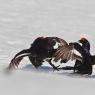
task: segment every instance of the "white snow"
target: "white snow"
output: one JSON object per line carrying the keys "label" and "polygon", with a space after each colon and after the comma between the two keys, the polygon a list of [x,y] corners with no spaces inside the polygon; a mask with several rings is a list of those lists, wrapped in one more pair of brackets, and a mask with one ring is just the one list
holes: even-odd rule
{"label": "white snow", "polygon": [[[0,63],[0,95],[82,95],[95,95],[95,70],[94,68],[92,76],[86,77],[88,76],[81,76],[72,74],[72,71],[53,71],[51,67],[45,62],[43,67],[41,67],[37,70],[31,65],[29,65],[30,63],[28,59],[26,58],[22,60],[20,68],[9,75],[5,74],[4,70],[8,65],[13,57],[16,53],[23,49],[29,48],[31,43],[38,37],[41,36],[56,36],[64,39],[68,42],[74,42],[79,40],[81,36],[81,35],[85,35],[87,38],[91,43],[91,53],[95,55],[95,4],[95,0],[0,0]],[[68,63],[64,65],[73,65],[74,62],[68,62]]]}

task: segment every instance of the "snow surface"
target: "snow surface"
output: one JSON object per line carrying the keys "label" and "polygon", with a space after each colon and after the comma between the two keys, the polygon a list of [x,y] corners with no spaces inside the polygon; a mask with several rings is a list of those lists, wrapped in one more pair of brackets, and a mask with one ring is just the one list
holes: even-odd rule
{"label": "snow surface", "polygon": [[[20,66],[20,68],[13,73],[9,75],[5,74],[4,70],[8,65],[15,54],[21,50],[29,47],[33,40],[40,36],[56,36],[64,39],[68,42],[72,42],[77,41],[80,39],[81,34],[82,35],[86,36],[91,43],[91,53],[95,55],[95,4],[95,0],[0,0],[0,63],[0,95],[95,95],[95,72],[94,70],[92,76],[86,77],[88,76],[81,76],[72,74],[72,71],[53,71],[52,68],[47,65],[47,63],[43,63],[45,65],[37,70],[32,66],[27,58],[26,58],[20,63],[24,66]],[[73,62],[68,62],[70,63],[64,64],[66,65],[71,64],[72,66]]]}

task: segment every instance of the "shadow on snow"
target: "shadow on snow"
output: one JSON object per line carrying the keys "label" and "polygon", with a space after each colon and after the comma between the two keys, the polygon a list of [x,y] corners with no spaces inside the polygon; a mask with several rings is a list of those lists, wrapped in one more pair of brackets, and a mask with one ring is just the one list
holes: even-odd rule
{"label": "shadow on snow", "polygon": [[66,70],[54,71],[52,67],[46,66],[42,66],[37,69],[34,67],[32,66],[34,65],[29,64],[20,69],[20,70],[27,71],[36,72],[40,73],[38,72],[47,73],[53,73],[58,75],[65,76],[73,78],[95,78],[95,75],[83,75],[75,73],[74,72],[69,70],[67,72]]}

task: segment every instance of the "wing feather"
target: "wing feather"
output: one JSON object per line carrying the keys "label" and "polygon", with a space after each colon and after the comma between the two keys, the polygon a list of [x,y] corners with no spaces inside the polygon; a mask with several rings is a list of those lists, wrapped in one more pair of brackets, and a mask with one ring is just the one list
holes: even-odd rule
{"label": "wing feather", "polygon": [[82,61],[82,57],[79,56],[75,54],[74,54],[73,50],[74,52],[74,47],[75,46],[66,44],[64,45],[59,46],[57,50],[54,55],[54,61],[57,62],[61,59],[62,60],[66,60],[66,61],[78,59],[78,60]]}

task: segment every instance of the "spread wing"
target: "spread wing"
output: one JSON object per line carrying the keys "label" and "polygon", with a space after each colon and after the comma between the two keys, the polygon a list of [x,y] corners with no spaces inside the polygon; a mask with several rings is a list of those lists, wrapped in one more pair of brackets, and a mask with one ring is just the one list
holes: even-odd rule
{"label": "spread wing", "polygon": [[54,55],[54,61],[57,62],[60,60],[68,62],[70,60],[75,60],[76,59],[82,61],[82,57],[79,56],[74,53],[74,47],[75,46],[71,45],[66,44],[66,45],[59,46],[57,50]]}

